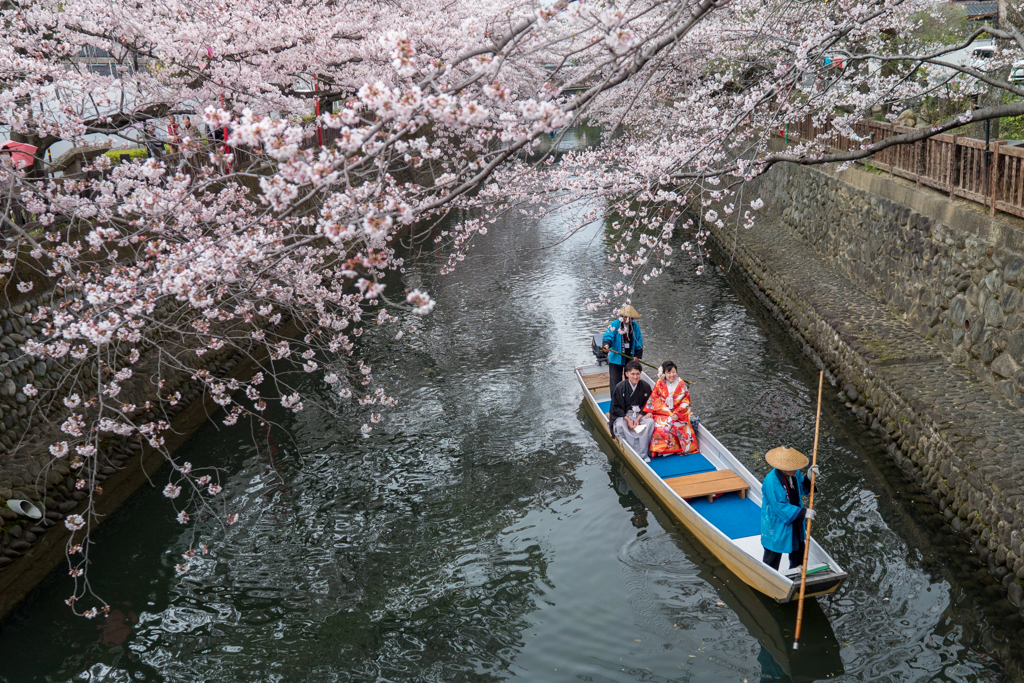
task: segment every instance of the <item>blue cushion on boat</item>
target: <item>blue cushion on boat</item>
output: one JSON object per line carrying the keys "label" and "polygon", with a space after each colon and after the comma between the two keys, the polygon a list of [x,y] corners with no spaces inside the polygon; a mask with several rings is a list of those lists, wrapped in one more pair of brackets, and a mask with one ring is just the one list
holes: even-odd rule
{"label": "blue cushion on boat", "polygon": [[599,402],[598,405],[601,410],[602,414],[607,414],[610,409],[611,401],[609,400],[607,401]]}
{"label": "blue cushion on boat", "polygon": [[737,492],[723,494],[710,503],[706,497],[695,498],[688,501],[693,508],[712,524],[719,528],[723,533],[731,539],[737,539],[761,534],[761,525],[760,521],[761,511],[760,507],[748,498],[741,498]]}
{"label": "blue cushion on boat", "polygon": [[652,457],[650,465],[662,479],[713,471],[717,468],[699,453],[694,453],[687,455],[676,455]]}

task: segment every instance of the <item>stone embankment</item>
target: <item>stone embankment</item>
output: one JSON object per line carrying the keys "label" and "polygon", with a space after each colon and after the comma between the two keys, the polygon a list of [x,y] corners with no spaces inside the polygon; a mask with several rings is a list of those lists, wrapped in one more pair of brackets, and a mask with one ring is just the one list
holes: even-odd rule
{"label": "stone embankment", "polygon": [[750,197],[761,196],[768,208],[752,230],[711,229],[714,242],[760,297],[842,389],[840,397],[863,423],[880,434],[891,457],[936,505],[954,530],[972,544],[1024,619],[1024,405],[1024,228],[939,194],[855,168],[840,173],[788,165],[775,167],[744,192]]}

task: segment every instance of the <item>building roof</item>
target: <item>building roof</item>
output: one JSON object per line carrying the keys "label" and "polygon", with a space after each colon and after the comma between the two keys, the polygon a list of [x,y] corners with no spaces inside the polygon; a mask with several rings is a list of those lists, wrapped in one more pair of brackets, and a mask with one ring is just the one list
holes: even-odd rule
{"label": "building roof", "polygon": [[957,2],[966,10],[968,17],[977,17],[994,16],[998,14],[998,2]]}

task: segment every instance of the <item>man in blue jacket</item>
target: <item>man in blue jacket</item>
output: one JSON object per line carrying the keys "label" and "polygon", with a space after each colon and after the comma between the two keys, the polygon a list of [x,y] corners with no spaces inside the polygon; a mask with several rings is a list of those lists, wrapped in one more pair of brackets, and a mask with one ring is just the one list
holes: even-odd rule
{"label": "man in blue jacket", "polygon": [[603,347],[608,353],[609,375],[610,380],[609,391],[614,391],[615,387],[623,380],[623,367],[628,359],[623,357],[620,352],[639,359],[643,356],[643,342],[639,326],[636,320],[641,317],[635,308],[628,304],[620,310],[618,318],[612,320],[603,336]]}
{"label": "man in blue jacket", "polygon": [[[763,562],[775,569],[779,569],[782,555],[788,552],[790,568],[802,566],[805,543],[803,523],[805,519],[814,519],[815,512],[803,506],[801,495],[810,493],[810,483],[800,470],[810,462],[805,455],[790,447],[776,447],[765,455],[767,461],[773,468],[764,479],[762,486],[761,540],[764,549]],[[816,466],[811,468],[816,476],[818,471]]]}

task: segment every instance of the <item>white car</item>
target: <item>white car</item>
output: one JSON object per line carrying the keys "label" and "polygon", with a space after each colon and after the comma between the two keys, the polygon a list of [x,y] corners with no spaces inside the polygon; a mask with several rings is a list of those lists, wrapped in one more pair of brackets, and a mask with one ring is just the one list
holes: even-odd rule
{"label": "white car", "polygon": [[1012,83],[1024,83],[1024,60],[1021,60],[1014,63],[1010,71],[1009,80]]}

